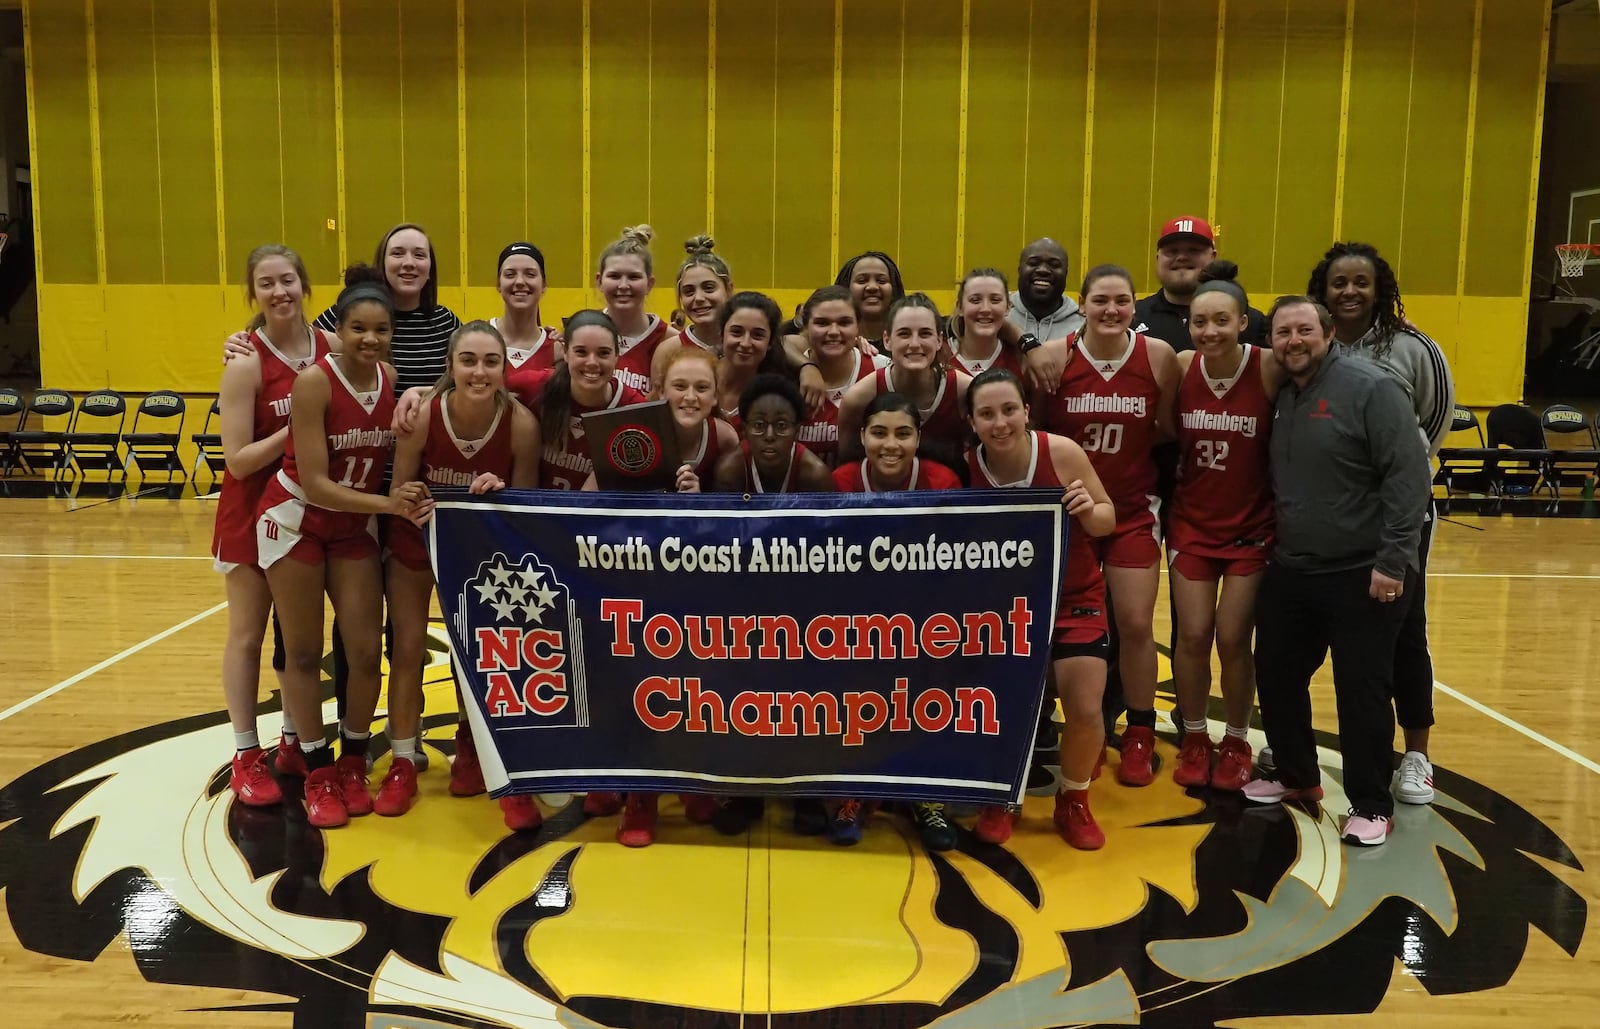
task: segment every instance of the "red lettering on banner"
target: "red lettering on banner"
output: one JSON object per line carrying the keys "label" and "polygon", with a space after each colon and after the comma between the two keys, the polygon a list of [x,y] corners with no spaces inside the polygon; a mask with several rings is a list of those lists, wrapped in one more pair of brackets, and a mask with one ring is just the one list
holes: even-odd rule
{"label": "red lettering on banner", "polygon": [[[780,659],[799,660],[805,656],[801,644],[801,631],[796,620],[791,615],[765,615],[757,617],[762,631],[762,642],[759,655],[762,659]],[[779,644],[779,633],[787,633],[787,644],[780,653]]]}
{"label": "red lettering on banner", "polygon": [[959,648],[960,628],[955,618],[948,614],[940,612],[930,616],[923,624],[921,635],[921,647],[930,658],[941,659],[953,656]]}
{"label": "red lettering on banner", "polygon": [[[908,615],[902,613],[889,616],[878,614],[852,616],[852,628],[856,635],[856,642],[852,654],[854,659],[870,659],[876,657],[891,659],[901,656],[912,658],[917,657],[916,634],[915,624]],[[875,649],[870,642],[870,633],[878,633],[878,644]],[[894,640],[894,633],[899,633],[900,646],[897,650]]]}
{"label": "red lettering on banner", "polygon": [[564,675],[545,672],[538,672],[528,677],[524,686],[524,700],[529,710],[538,716],[552,716],[565,709],[570,701],[567,690],[567,683]]}
{"label": "red lettering on banner", "polygon": [[746,660],[751,657],[751,651],[749,643],[749,636],[755,630],[757,623],[757,617],[750,615],[736,615],[728,619],[730,633],[732,637],[732,648],[728,656],[733,659]]}
{"label": "red lettering on banner", "polygon": [[[806,647],[810,657],[821,660],[847,660],[850,656],[850,651],[844,639],[849,630],[850,619],[846,616],[832,615],[820,615],[813,618],[808,624],[806,630]],[[829,642],[825,645],[820,638],[824,632],[828,634]]]}
{"label": "red lettering on banner", "polygon": [[[771,718],[771,710],[773,695],[769,692],[744,691],[738,694],[729,705],[729,712],[733,726],[742,734],[746,736],[769,737],[774,735],[774,728]],[[755,713],[755,718],[746,718],[745,712],[752,709]]]}
{"label": "red lettering on banner", "polygon": [[510,676],[504,672],[494,672],[488,676],[488,685],[485,696],[485,705],[491,717],[522,716],[525,712],[525,706]]}
{"label": "red lettering on banner", "polygon": [[[781,692],[774,695],[774,702],[779,712],[775,735],[780,736],[796,736],[840,735],[841,729],[838,701],[832,693]],[[797,717],[803,720],[803,729],[797,722]]]}
{"label": "red lettering on banner", "polygon": [[[658,614],[651,617],[645,626],[643,634],[646,649],[652,657],[661,660],[669,660],[676,657],[683,645],[682,629],[676,619],[666,614]],[[663,644],[660,639],[664,632],[666,639]]]}
{"label": "red lettering on banner", "polygon": [[1012,629],[1011,654],[1016,657],[1030,657],[1031,647],[1026,633],[1033,617],[1026,597],[1015,597],[1007,619]]}
{"label": "red lettering on banner", "polygon": [[842,743],[847,746],[861,746],[864,742],[865,734],[881,730],[887,720],[888,708],[882,695],[878,693],[852,691],[844,693],[843,698],[846,714]]}
{"label": "red lettering on banner", "polygon": [[685,727],[688,732],[708,732],[707,721],[702,716],[701,711],[709,712],[710,731],[719,734],[726,734],[730,731],[725,712],[723,699],[716,691],[709,690],[702,692],[699,677],[687,677],[684,681],[686,692],[686,705],[688,709],[688,720]]}
{"label": "red lettering on banner", "polygon": [[907,679],[903,677],[897,677],[895,683],[891,697],[893,716],[890,723],[890,731],[897,732],[909,732],[911,727],[907,706],[909,685]]}
{"label": "red lettering on banner", "polygon": [[640,682],[634,692],[634,707],[637,716],[644,725],[657,732],[668,732],[677,728],[683,719],[682,712],[671,710],[661,715],[654,714],[650,707],[650,698],[660,695],[670,702],[680,702],[682,695],[681,681],[677,677],[669,678],[654,675]]}
{"label": "red lettering on banner", "polygon": [[980,732],[976,716],[981,707],[983,721],[981,731],[985,735],[998,735],[1000,730],[997,714],[997,701],[993,692],[985,687],[961,687],[956,690],[956,703],[959,714],[955,722],[955,731],[962,733],[975,733]]}
{"label": "red lettering on banner", "polygon": [[476,636],[478,653],[475,666],[479,673],[520,668],[518,657],[521,630],[512,628],[500,630],[490,627],[477,629]]}
{"label": "red lettering on banner", "polygon": [[1006,652],[1004,640],[1004,626],[998,614],[994,612],[967,612],[963,617],[966,637],[962,649],[962,656],[982,656],[985,652],[982,640],[982,631],[988,629],[989,641],[987,653],[991,655],[1004,655]]}
{"label": "red lettering on banner", "polygon": [[[934,688],[920,693],[914,705],[914,714],[918,728],[927,733],[938,733],[948,728],[953,717],[953,702],[949,694],[941,689]],[[936,716],[929,713],[929,708],[937,705],[939,712]]]}
{"label": "red lettering on banner", "polygon": [[684,626],[689,651],[692,656],[699,660],[726,659],[728,655],[724,636],[725,618],[690,615],[684,618]]}
{"label": "red lettering on banner", "polygon": [[616,657],[629,658],[635,656],[635,649],[629,633],[632,624],[642,619],[643,602],[636,599],[626,599],[622,600],[603,598],[600,605],[601,618],[611,624],[613,633],[612,655]]}
{"label": "red lettering on banner", "polygon": [[563,650],[563,637],[560,632],[546,629],[528,630],[523,636],[521,651],[524,661],[530,666],[538,671],[549,672],[560,668],[566,659]]}

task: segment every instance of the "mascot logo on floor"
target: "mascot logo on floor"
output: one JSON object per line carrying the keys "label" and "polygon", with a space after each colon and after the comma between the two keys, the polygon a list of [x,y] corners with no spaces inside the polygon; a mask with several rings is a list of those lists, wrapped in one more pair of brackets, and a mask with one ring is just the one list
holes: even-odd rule
{"label": "mascot logo on floor", "polygon": [[[221,711],[133,732],[60,757],[0,790],[0,883],[16,938],[33,952],[92,963],[121,935],[150,981],[262,993],[247,1009],[295,1012],[295,1024],[424,1026],[733,1027],[746,1012],[784,1029],[845,1025],[953,1029],[1034,1029],[1087,1022],[1184,1027],[1254,1016],[1372,1012],[1381,1001],[1398,960],[1434,995],[1489,990],[1511,979],[1534,928],[1574,955],[1586,924],[1586,902],[1540,862],[1581,867],[1554,832],[1492,790],[1438,768],[1434,806],[1401,809],[1389,844],[1363,851],[1340,844],[1331,812],[1343,810],[1336,776],[1327,771],[1324,808],[1243,808],[1236,796],[1178,789],[1168,777],[1143,791],[1120,788],[1108,774],[1092,793],[1109,844],[1097,854],[1069,850],[1051,830],[1049,798],[1029,798],[1015,837],[1001,848],[964,833],[956,850],[928,855],[903,820],[875,814],[859,847],[845,849],[790,834],[786,807],[775,804],[747,838],[727,839],[685,822],[678,804],[664,800],[657,845],[639,852],[615,844],[616,818],[586,819],[571,798],[554,797],[538,832],[509,833],[490,799],[449,797],[445,756],[436,748],[419,803],[402,819],[365,818],[326,834],[308,826],[294,795],[279,809],[238,806],[225,787],[232,731]],[[428,676],[431,743],[449,748],[452,692],[440,641]]]}

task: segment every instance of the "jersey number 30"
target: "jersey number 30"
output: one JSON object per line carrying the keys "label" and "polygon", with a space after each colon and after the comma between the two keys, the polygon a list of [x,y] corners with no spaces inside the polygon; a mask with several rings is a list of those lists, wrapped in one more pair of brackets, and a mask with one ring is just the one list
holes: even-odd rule
{"label": "jersey number 30", "polygon": [[1114,454],[1120,451],[1123,439],[1124,427],[1120,424],[1093,423],[1086,426],[1082,447],[1084,451]]}

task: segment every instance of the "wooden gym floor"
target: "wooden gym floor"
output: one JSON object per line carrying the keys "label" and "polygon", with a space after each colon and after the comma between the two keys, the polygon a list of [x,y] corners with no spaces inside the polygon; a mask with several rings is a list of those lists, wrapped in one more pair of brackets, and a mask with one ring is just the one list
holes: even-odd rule
{"label": "wooden gym floor", "polygon": [[[448,798],[444,754],[436,749],[419,806],[401,820],[367,819],[323,838],[291,810],[243,811],[229,804],[222,772],[231,745],[217,679],[225,622],[221,583],[205,557],[213,513],[201,500],[126,500],[73,510],[60,500],[0,499],[0,882],[0,952],[7,1025],[278,1026],[955,1027],[1029,1029],[1082,1024],[1320,1026],[1590,1026],[1600,1014],[1594,907],[1600,895],[1600,700],[1593,671],[1600,660],[1600,529],[1592,519],[1464,518],[1442,523],[1435,539],[1428,601],[1439,690],[1433,750],[1441,799],[1431,808],[1403,808],[1388,846],[1358,853],[1329,837],[1329,815],[1297,810],[1241,811],[1237,801],[1160,783],[1140,792],[1097,781],[1094,803],[1111,843],[1097,855],[1073,853],[1050,832],[1047,799],[1032,800],[1014,842],[996,849],[969,837],[951,854],[928,857],[904,823],[880,813],[852,851],[793,836],[778,804],[748,836],[726,839],[683,823],[677,803],[665,801],[659,845],[633,853],[614,844],[615,819],[584,820],[558,796],[532,839],[507,834],[491,801]],[[432,744],[448,743],[449,682],[437,662],[428,675]],[[270,672],[263,677],[263,739],[278,732]],[[1318,726],[1333,729],[1330,690],[1318,689]],[[1332,777],[1327,813],[1343,813]]]}

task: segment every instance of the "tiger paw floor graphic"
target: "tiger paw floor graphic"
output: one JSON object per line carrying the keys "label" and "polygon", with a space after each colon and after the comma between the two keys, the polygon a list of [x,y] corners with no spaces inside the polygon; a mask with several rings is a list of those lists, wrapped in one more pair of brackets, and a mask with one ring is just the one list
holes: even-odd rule
{"label": "tiger paw floor graphic", "polygon": [[[1237,796],[1179,789],[1165,776],[1143,791],[1119,787],[1108,773],[1091,794],[1108,845],[1093,855],[1067,849],[1050,826],[1051,800],[1030,797],[1012,841],[998,848],[964,832],[955,851],[929,855],[904,819],[882,812],[870,818],[862,845],[847,850],[790,832],[788,805],[775,803],[748,834],[728,839],[686,822],[676,801],[664,798],[657,845],[637,852],[615,843],[616,818],[586,819],[572,797],[551,797],[537,833],[508,832],[493,801],[447,795],[450,687],[437,660],[428,679],[433,766],[421,778],[421,801],[402,819],[364,818],[328,834],[308,827],[291,779],[282,808],[252,810],[233,803],[218,755],[227,755],[232,732],[221,711],[143,729],[66,754],[0,789],[0,876],[13,932],[30,951],[91,963],[124,933],[146,979],[280,995],[285,1026],[683,1027],[1029,1029],[1096,1023],[1189,1027],[1242,1017],[1373,1011],[1399,961],[1433,995],[1489,990],[1511,979],[1534,928],[1574,955],[1586,924],[1586,902],[1540,863],[1581,867],[1554,832],[1490,788],[1436,768],[1437,803],[1400,809],[1391,842],[1371,851],[1340,845],[1333,813],[1344,810],[1334,752],[1323,751],[1328,797],[1322,808],[1245,808]],[[276,716],[262,713],[263,736],[276,735]]]}

